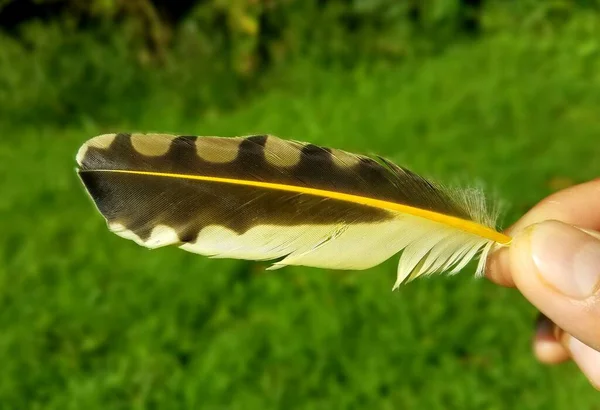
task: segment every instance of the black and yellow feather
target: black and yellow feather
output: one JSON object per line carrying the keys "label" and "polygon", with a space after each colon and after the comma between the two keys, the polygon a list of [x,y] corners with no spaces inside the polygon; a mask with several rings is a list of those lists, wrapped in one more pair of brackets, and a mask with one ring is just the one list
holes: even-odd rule
{"label": "black and yellow feather", "polygon": [[113,232],[149,248],[176,245],[186,250],[208,256],[261,260],[279,259],[271,268],[289,265],[300,265],[338,269],[364,269],[377,265],[402,250],[396,285],[424,274],[447,271],[454,273],[462,269],[473,257],[480,256],[478,275],[483,271],[486,256],[492,247],[509,244],[510,238],[495,230],[495,214],[487,209],[483,195],[473,190],[448,190],[388,161],[265,135],[232,138],[120,133],[100,135],[86,142],[77,153],[78,173],[86,189]]}

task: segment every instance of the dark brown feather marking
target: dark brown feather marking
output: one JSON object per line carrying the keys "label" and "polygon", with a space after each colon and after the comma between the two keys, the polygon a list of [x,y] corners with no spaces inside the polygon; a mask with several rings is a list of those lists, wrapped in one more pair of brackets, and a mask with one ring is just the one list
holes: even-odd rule
{"label": "dark brown feather marking", "polygon": [[145,241],[150,237],[153,228],[158,225],[166,225],[174,229],[182,242],[193,242],[202,228],[211,225],[224,226],[241,234],[256,225],[273,225],[286,226],[306,224],[326,224],[382,221],[391,217],[388,212],[374,208],[368,209],[356,204],[325,198],[271,190],[259,190],[253,187],[192,180],[166,178],[144,175],[90,172],[82,171],[80,175],[100,211],[110,223],[121,223]]}

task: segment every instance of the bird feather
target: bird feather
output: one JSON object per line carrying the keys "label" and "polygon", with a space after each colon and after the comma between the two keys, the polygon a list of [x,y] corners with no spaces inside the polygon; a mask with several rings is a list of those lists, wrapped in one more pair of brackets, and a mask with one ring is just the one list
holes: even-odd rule
{"label": "bird feather", "polygon": [[449,189],[426,179],[381,157],[374,158],[301,142],[284,140],[271,135],[254,135],[243,137],[203,137],[162,134],[119,134],[98,135],[83,144],[77,154],[77,174],[112,232],[150,249],[174,244],[187,251],[215,258],[233,258],[251,260],[276,260],[269,269],[298,265],[335,269],[360,270],[375,266],[401,252],[395,287],[424,275],[446,272],[453,274],[463,269],[475,256],[480,258],[475,275],[483,274],[487,255],[493,248],[509,245],[511,238],[497,231],[495,227],[497,212],[490,210],[481,191],[472,189]]}

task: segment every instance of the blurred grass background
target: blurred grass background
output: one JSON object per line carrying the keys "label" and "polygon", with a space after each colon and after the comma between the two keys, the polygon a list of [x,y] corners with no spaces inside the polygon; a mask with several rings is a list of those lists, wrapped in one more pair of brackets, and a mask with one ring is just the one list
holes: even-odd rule
{"label": "blurred grass background", "polygon": [[517,292],[472,278],[472,266],[457,276],[420,280],[391,293],[397,258],[364,272],[341,272],[293,267],[266,273],[264,264],[227,260],[211,260],[174,249],[147,250],[110,234],[80,185],[74,170],[76,149],[89,137],[106,132],[133,131],[226,136],[268,133],[363,153],[378,153],[443,182],[478,183],[507,206],[501,226],[512,223],[539,200],[557,190],[598,176],[600,152],[600,1],[551,1],[239,0],[233,1],[0,0],[0,252],[0,409],[249,409],[262,408],[343,409],[349,408],[408,409],[600,409],[599,396],[572,364],[546,368],[535,361],[529,348],[535,311]]}

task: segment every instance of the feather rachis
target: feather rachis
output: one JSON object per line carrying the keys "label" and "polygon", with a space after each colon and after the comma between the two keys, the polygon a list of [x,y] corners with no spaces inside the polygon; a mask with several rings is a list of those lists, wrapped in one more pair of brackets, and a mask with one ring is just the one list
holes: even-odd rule
{"label": "feather rachis", "polygon": [[95,170],[94,172],[122,173],[127,174],[150,176],[165,178],[183,179],[239,185],[270,189],[277,191],[283,191],[316,196],[369,206],[374,208],[408,214],[448,225],[458,229],[496,241],[502,244],[510,243],[510,238],[485,225],[478,222],[447,215],[436,212],[377,199],[332,191],[311,188],[257,181],[194,175],[180,174],[146,171],[114,170]]}
{"label": "feather rachis", "polygon": [[461,268],[477,254],[481,255],[476,274],[481,272],[485,257],[493,246],[509,244],[510,238],[494,230],[495,216],[485,208],[485,198],[478,192],[446,189],[384,159],[376,161],[368,157],[304,143],[286,141],[270,136],[258,136],[229,138],[209,137],[182,137],[160,134],[108,134],[91,140],[82,146],[77,156],[80,177],[114,232],[147,247],[176,245],[186,250],[213,257],[229,257],[256,260],[281,259],[272,268],[293,264],[342,269],[364,269],[378,264],[402,250],[397,284],[423,275]]}

